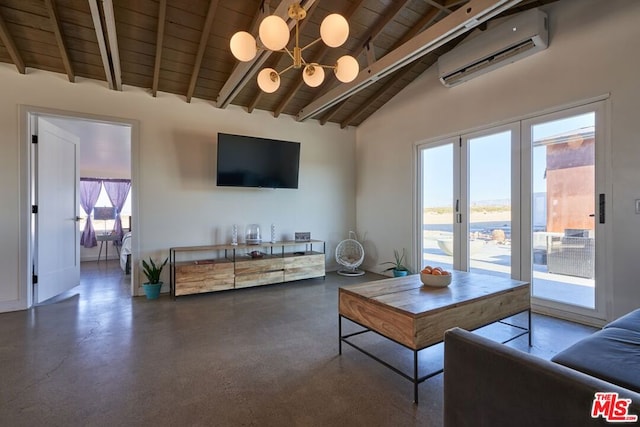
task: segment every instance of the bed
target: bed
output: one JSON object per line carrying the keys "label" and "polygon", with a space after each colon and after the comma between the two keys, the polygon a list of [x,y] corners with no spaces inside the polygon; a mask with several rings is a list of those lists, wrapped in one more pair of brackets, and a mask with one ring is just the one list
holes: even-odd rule
{"label": "bed", "polygon": [[123,237],[122,242],[120,253],[120,265],[125,274],[130,274],[131,270],[131,232],[127,232]]}

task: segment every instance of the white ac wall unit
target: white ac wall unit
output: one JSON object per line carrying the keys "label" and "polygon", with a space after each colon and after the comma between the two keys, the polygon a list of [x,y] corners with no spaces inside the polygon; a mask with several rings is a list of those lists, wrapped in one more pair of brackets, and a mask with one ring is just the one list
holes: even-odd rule
{"label": "white ac wall unit", "polygon": [[439,57],[438,64],[440,81],[447,87],[451,87],[545,49],[548,45],[548,32],[547,15],[538,9],[531,9],[486,30],[476,37],[462,43],[450,51]]}

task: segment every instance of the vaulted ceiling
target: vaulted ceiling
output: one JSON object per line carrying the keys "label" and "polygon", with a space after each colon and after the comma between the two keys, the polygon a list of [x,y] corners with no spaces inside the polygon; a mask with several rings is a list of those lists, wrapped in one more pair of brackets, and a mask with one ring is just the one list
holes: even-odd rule
{"label": "vaulted ceiling", "polygon": [[265,65],[280,71],[291,65],[291,59],[286,53],[263,51],[250,63],[239,63],[230,52],[229,40],[236,31],[245,30],[257,35],[257,26],[263,16],[276,13],[285,18],[290,0],[0,0],[0,62],[13,63],[17,72],[29,74],[29,67],[66,74],[72,83],[79,77],[106,81],[112,90],[122,90],[123,85],[146,88],[153,97],[160,91],[180,95],[189,103],[193,97],[211,101],[213,108],[224,108],[230,104],[241,106],[250,113],[256,109],[269,111],[275,116],[286,114],[296,116],[298,120],[313,118],[321,123],[334,122],[343,126],[357,126],[437,61],[438,56],[454,47],[476,26],[482,27],[486,21],[550,3],[557,0],[301,0],[308,16],[300,23],[300,44],[305,45],[318,38],[321,21],[330,13],[341,13],[350,23],[350,36],[343,46],[333,49],[318,43],[303,52],[306,61],[333,65],[341,55],[349,54],[357,57],[361,72],[353,83],[341,84],[329,72],[320,88],[310,88],[304,84],[299,70],[291,70],[281,75],[281,87],[273,94],[263,93],[256,84],[256,75]]}

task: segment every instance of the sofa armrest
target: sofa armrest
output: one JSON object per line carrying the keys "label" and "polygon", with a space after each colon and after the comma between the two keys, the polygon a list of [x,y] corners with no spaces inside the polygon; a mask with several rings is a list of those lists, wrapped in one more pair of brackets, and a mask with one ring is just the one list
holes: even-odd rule
{"label": "sofa armrest", "polygon": [[620,397],[633,399],[628,413],[640,415],[640,394],[628,390],[554,363],[514,349],[455,327],[445,333],[444,390],[444,427],[517,425],[522,426],[572,426],[609,425],[603,418],[592,419],[591,412],[595,392],[618,392]]}

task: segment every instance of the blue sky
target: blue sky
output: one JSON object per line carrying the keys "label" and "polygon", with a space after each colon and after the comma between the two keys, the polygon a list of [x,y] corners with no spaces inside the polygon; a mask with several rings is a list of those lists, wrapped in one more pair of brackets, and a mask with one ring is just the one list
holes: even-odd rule
{"label": "blue sky", "polygon": [[[480,201],[510,199],[510,164],[511,160],[510,139],[510,132],[508,131],[473,139],[469,143],[470,151],[470,185],[471,203]],[[453,144],[449,144],[431,148],[423,151],[424,179],[424,207],[438,207],[451,206],[453,197]],[[595,113],[589,113],[581,115],[536,125],[532,127],[534,141],[573,130],[594,125]],[[533,149],[533,178],[534,192],[545,191],[546,187],[544,176],[546,165],[546,147],[540,146]]]}

